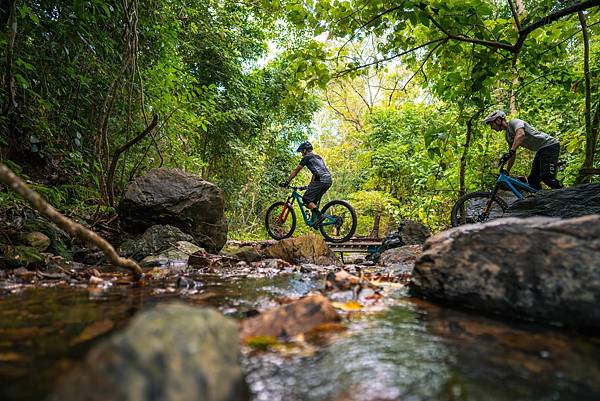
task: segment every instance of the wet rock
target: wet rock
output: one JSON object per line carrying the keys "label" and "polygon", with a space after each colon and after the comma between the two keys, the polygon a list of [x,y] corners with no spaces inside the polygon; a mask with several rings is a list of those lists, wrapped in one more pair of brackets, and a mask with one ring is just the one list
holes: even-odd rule
{"label": "wet rock", "polygon": [[324,323],[336,322],[340,320],[338,313],[327,298],[321,295],[311,295],[303,298],[297,301],[263,313],[255,317],[244,320],[242,324],[241,338],[246,339],[259,336],[287,338],[309,331]]}
{"label": "wet rock", "polygon": [[367,257],[376,263],[384,252],[390,249],[402,247],[406,245],[419,245],[424,243],[427,238],[431,235],[429,228],[420,222],[407,219],[402,219],[397,230],[392,232],[386,236],[377,252]]}
{"label": "wet rock", "polygon": [[216,255],[208,253],[202,249],[189,256],[188,263],[190,267],[198,269],[205,273],[219,273],[226,269],[234,268],[240,262],[237,258],[233,258],[226,256]]}
{"label": "wet rock", "polygon": [[86,357],[83,368],[74,370],[61,386],[57,389],[50,399],[57,401],[92,400],[97,401],[184,400],[231,401],[246,400],[248,396],[238,359],[240,354],[237,324],[211,309],[200,309],[178,303],[160,305],[136,316],[124,331],[117,333],[93,348]]}
{"label": "wet rock", "polygon": [[407,245],[400,247],[387,250],[380,257],[378,264],[385,267],[380,273],[393,276],[397,276],[411,274],[416,260],[422,254],[422,245]]}
{"label": "wet rock", "polygon": [[569,218],[600,213],[600,184],[596,183],[584,184],[558,190],[546,191],[541,191],[515,203],[511,204],[505,216],[512,217],[520,217],[543,216]]}
{"label": "wet rock", "polygon": [[140,261],[140,265],[145,268],[160,266],[170,265],[174,268],[177,264],[183,268],[187,266],[190,255],[197,253],[195,252],[203,251],[203,249],[187,241],[178,241],[168,249],[157,255],[151,255],[146,257]]}
{"label": "wet rock", "polygon": [[249,263],[259,261],[265,257],[258,250],[253,247],[249,246],[245,246],[237,249],[227,255]]}
{"label": "wet rock", "polygon": [[289,238],[282,240],[266,249],[264,253],[273,258],[282,259],[294,264],[311,263],[321,265],[337,265],[341,263],[335,254],[329,247],[322,237],[313,234],[309,234],[294,238]]}
{"label": "wet rock", "polygon": [[415,263],[411,292],[415,295],[452,303],[490,313],[586,328],[600,328],[600,245],[600,215],[594,215],[565,220],[539,217],[526,219],[506,218],[479,225],[466,225],[437,234],[425,243],[423,254]]}
{"label": "wet rock", "polygon": [[136,240],[128,240],[124,241],[120,248],[121,255],[138,261],[150,255],[155,255],[172,247],[176,242],[181,241],[193,242],[193,237],[181,231],[179,228],[168,225],[154,225],[146,230],[142,236]]}
{"label": "wet rock", "polygon": [[28,233],[24,236],[24,240],[26,244],[37,249],[41,252],[47,250],[51,243],[51,239],[43,233],[36,231]]}
{"label": "wet rock", "polygon": [[192,235],[197,243],[209,252],[217,253],[221,250],[227,239],[227,225],[224,213],[224,204],[223,191],[215,185],[196,176],[177,169],[153,169],[144,176],[133,181],[128,187],[123,199],[119,205],[119,214],[126,229],[133,231],[140,231],[157,224],[167,224],[178,227],[183,231]]}

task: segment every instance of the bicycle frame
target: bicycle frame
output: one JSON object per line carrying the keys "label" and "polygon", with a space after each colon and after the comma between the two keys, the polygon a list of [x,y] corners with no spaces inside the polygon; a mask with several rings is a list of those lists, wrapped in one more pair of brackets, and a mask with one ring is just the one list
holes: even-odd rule
{"label": "bicycle frame", "polygon": [[[286,207],[282,211],[280,215],[277,220],[278,224],[286,220],[289,214],[289,209],[293,208],[294,201],[296,201],[302,214],[304,221],[309,227],[313,227],[314,223],[313,216],[310,211],[305,205],[302,199],[302,197],[298,190],[303,190],[307,187],[292,187],[292,192],[286,200]],[[325,220],[319,225],[324,226],[334,224],[336,223],[336,219],[332,215],[325,214]],[[316,207],[319,207],[320,202],[318,202]]]}
{"label": "bicycle frame", "polygon": [[524,199],[525,196],[523,194],[519,189],[527,192],[534,193],[538,191],[538,190],[531,187],[525,183],[509,176],[504,169],[501,169],[498,177],[493,191],[493,195],[495,196],[501,184],[505,184],[510,190],[519,200]]}
{"label": "bicycle frame", "polygon": [[487,219],[490,209],[498,191],[501,184],[505,184],[514,195],[520,200],[526,198],[523,194],[519,189],[532,193],[539,191],[535,189],[523,182],[514,178],[510,177],[504,169],[505,162],[503,162],[500,167],[500,171],[494,187],[492,191],[492,195],[488,201],[485,208],[483,212],[483,216]]}

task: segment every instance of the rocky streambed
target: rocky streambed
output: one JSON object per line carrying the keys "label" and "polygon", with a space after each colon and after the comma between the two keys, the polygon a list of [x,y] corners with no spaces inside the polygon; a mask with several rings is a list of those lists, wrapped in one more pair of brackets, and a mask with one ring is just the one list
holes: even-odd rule
{"label": "rocky streambed", "polygon": [[[487,318],[476,314],[438,306],[410,296],[407,285],[420,246],[410,245],[388,251],[381,264],[368,263],[355,265],[296,263],[274,258],[255,260],[257,250],[271,245],[249,247],[242,243],[229,243],[226,256],[197,253],[187,263],[175,261],[148,268],[144,282],[133,285],[126,280],[126,273],[103,267],[62,266],[44,271],[14,270],[4,274],[0,288],[0,399],[21,400],[54,399],[107,399],[308,400],[583,400],[600,398],[600,338],[538,324]],[[295,258],[301,248],[288,248]]]}

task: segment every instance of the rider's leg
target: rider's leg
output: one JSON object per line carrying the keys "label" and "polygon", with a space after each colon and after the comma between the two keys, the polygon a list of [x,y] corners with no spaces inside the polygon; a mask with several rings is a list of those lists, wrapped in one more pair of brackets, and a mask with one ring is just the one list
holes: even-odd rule
{"label": "rider's leg", "polygon": [[558,143],[541,149],[537,152],[540,154],[540,171],[541,181],[553,189],[558,189],[564,187],[556,178],[558,160],[560,152],[560,147]]}
{"label": "rider's leg", "polygon": [[540,154],[538,150],[535,155],[532,165],[531,171],[527,179],[529,186],[535,189],[541,189],[540,165]]}

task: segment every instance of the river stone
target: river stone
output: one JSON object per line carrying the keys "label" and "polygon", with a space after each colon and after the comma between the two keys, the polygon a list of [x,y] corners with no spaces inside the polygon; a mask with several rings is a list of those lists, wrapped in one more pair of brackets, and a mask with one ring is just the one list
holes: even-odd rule
{"label": "river stone", "polygon": [[227,255],[249,263],[254,262],[261,261],[264,257],[262,253],[261,253],[255,248],[251,246],[245,246],[235,250],[231,252]]}
{"label": "river stone", "polygon": [[283,239],[277,243],[266,248],[265,252],[267,256],[277,259],[282,259],[288,262],[296,264],[309,263],[320,265],[337,265],[340,263],[334,252],[332,251],[322,237],[316,235],[311,233],[300,237]]}
{"label": "river stone", "polygon": [[338,322],[340,317],[330,301],[322,295],[311,295],[291,303],[263,313],[259,315],[245,320],[242,324],[242,329],[241,338],[247,340],[256,336],[264,337],[281,337],[286,338],[310,331],[325,323]]}
{"label": "river stone", "polygon": [[65,231],[61,229],[54,223],[40,216],[36,215],[32,218],[28,218],[23,224],[22,229],[25,232],[39,232],[45,235],[50,239],[50,243],[46,251],[56,255],[60,255],[66,259],[72,259],[72,242],[70,236]]}
{"label": "river stone", "polygon": [[23,238],[27,245],[31,246],[37,249],[41,252],[47,250],[51,243],[50,238],[46,235],[38,231],[34,231],[26,234]]}
{"label": "river stone", "polygon": [[248,400],[248,395],[239,362],[240,355],[238,325],[214,310],[188,306],[181,303],[171,303],[157,306],[153,309],[136,315],[124,330],[116,333],[93,348],[86,357],[82,368],[74,369],[49,400],[62,401],[136,401],[151,400],[196,401],[229,401]]}
{"label": "river stone", "polygon": [[184,241],[178,241],[165,251],[157,255],[151,255],[147,256],[140,261],[140,265],[145,268],[168,265],[174,266],[178,265],[183,268],[187,267],[189,256],[199,251],[203,251],[203,249],[190,242]]}
{"label": "river stone", "polygon": [[383,239],[382,244],[374,254],[368,256],[368,259],[377,262],[383,253],[390,249],[398,248],[408,245],[422,245],[431,234],[430,229],[422,223],[418,221],[407,219],[402,219],[398,225],[398,229],[390,233]]}
{"label": "river stone", "polygon": [[415,264],[411,286],[412,294],[483,311],[513,317],[519,317],[583,328],[600,328],[600,214],[564,220],[553,218],[536,217],[525,219],[512,218],[500,219],[484,224],[465,225],[436,234],[425,243],[423,253]]}
{"label": "river stone", "polygon": [[510,205],[505,217],[520,217],[543,216],[569,218],[595,214],[600,214],[600,184],[596,183],[584,184],[558,190],[544,191],[540,191]]}
{"label": "river stone", "polygon": [[144,176],[138,178],[129,184],[122,200],[119,205],[119,213],[125,228],[135,232],[140,231],[157,224],[168,224],[179,228],[194,237],[195,242],[211,253],[218,253],[226,242],[227,236],[227,225],[224,213],[224,204],[223,191],[215,185],[196,176],[177,169],[161,169],[152,169]]}
{"label": "river stone", "polygon": [[179,241],[183,241],[192,242],[194,237],[181,231],[179,228],[168,225],[154,225],[145,231],[141,238],[134,240],[127,240],[122,243],[120,249],[121,256],[132,258],[138,261],[149,255],[155,255],[173,246],[173,244]]}

